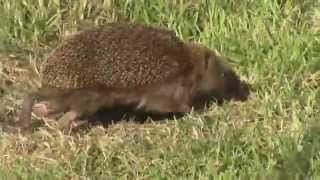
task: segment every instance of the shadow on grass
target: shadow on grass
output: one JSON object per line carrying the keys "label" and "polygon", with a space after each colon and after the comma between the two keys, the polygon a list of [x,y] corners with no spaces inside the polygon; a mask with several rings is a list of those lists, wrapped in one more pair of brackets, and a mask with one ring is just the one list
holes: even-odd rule
{"label": "shadow on grass", "polygon": [[[102,125],[107,128],[110,124],[116,123],[122,121],[132,121],[136,123],[144,123],[148,121],[148,120],[157,121],[163,121],[169,119],[177,118],[181,118],[186,115],[183,113],[169,113],[165,114],[155,113],[147,113],[143,111],[135,110],[133,105],[131,106],[121,106],[112,108],[112,109],[108,108],[100,109],[98,112],[91,116],[84,118],[89,120],[90,125],[98,125],[96,124]],[[218,101],[215,99],[211,99],[207,98],[205,99],[198,99],[196,104],[194,106],[194,110],[199,113],[203,112],[209,104],[215,102],[219,105],[223,105],[223,101],[216,102]]]}
{"label": "shadow on grass", "polygon": [[[93,115],[85,118],[89,120],[90,125],[94,125],[98,124],[107,127],[111,124],[116,123],[120,121],[132,121],[138,123],[144,123],[149,120],[156,121],[162,121],[168,119],[181,118],[187,114],[181,113],[170,113],[166,114],[154,113],[147,113],[142,110],[134,110],[135,104],[130,106],[124,106],[114,107],[110,109],[107,108],[101,109]],[[196,113],[201,113],[205,111],[210,104],[214,103],[220,106],[224,103],[231,100],[226,98],[217,98],[212,96],[206,95],[201,96],[197,97],[193,100],[193,108]],[[244,100],[243,101],[247,100],[247,98]]]}

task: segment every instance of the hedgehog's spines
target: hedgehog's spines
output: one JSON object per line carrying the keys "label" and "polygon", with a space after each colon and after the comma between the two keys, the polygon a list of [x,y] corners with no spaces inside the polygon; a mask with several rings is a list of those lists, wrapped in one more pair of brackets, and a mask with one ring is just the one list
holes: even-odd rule
{"label": "hedgehog's spines", "polygon": [[48,57],[47,62],[43,71],[43,81],[45,85],[64,88],[73,88],[92,87],[99,83],[103,84],[107,87],[130,88],[147,85],[164,81],[168,78],[176,76],[179,72],[188,68],[188,50],[180,39],[176,37],[173,31],[143,25],[120,23],[113,23],[88,29],[71,37],[65,42],[64,42]]}

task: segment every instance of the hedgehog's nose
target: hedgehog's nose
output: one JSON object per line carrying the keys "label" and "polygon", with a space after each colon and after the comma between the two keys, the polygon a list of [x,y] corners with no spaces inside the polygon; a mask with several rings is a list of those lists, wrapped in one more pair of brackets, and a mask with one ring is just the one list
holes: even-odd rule
{"label": "hedgehog's nose", "polygon": [[246,101],[248,98],[250,94],[250,85],[247,83],[243,81],[241,81],[239,89],[237,93],[236,98],[237,99],[241,101]]}

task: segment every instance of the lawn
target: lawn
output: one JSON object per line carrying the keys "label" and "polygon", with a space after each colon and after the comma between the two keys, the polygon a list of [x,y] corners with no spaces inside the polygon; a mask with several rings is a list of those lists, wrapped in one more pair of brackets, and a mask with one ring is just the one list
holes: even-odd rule
{"label": "lawn", "polygon": [[[238,179],[320,179],[320,15],[320,2],[315,0],[189,0],[91,0],[66,1],[54,0],[1,0],[0,6],[0,179],[7,179]],[[47,55],[63,38],[88,26],[115,21],[132,21],[166,27],[174,31],[181,39],[196,41],[216,50],[221,54],[228,57],[229,62],[240,76],[255,88],[246,102],[229,101],[220,106],[212,102],[204,112],[191,112],[182,118],[170,118],[162,121],[139,123],[132,121],[125,121],[112,124],[108,127],[96,126],[68,134],[48,132],[44,126],[30,135],[6,132],[7,127],[16,121],[22,99],[28,93],[39,87],[41,63]],[[35,122],[40,122],[39,118],[34,117]]]}

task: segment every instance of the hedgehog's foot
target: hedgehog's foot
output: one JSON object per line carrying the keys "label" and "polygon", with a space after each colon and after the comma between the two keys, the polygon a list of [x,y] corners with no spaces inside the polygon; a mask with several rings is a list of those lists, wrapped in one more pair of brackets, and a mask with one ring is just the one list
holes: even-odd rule
{"label": "hedgehog's foot", "polygon": [[32,108],[33,113],[37,116],[41,117],[45,117],[49,114],[50,110],[48,107],[49,103],[50,102],[42,102],[35,104]]}
{"label": "hedgehog's foot", "polygon": [[75,111],[69,111],[60,118],[57,123],[57,128],[58,130],[62,130],[66,128],[69,128],[76,119],[77,118],[79,117],[79,113],[78,113]]}

